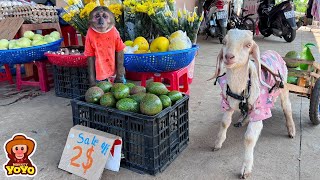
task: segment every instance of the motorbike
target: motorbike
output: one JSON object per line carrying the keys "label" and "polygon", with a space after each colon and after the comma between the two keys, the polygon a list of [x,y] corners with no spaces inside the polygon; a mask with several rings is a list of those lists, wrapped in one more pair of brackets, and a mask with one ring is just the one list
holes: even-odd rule
{"label": "motorbike", "polygon": [[274,0],[262,0],[258,0],[259,5],[258,8],[259,23],[258,24],[259,30],[262,35],[266,37],[270,36],[272,34],[281,38],[283,37],[287,42],[291,42],[295,39],[296,35],[297,25],[295,20],[294,5],[292,1],[290,0],[283,1],[283,2],[277,5],[273,5],[275,4]]}
{"label": "motorbike", "polygon": [[244,30],[248,30],[252,31],[254,37],[255,33],[255,21],[249,16],[253,16],[255,14],[249,14],[245,15],[244,13],[248,11],[247,9],[241,8],[241,14],[240,16],[235,13],[234,8],[234,3],[231,3],[230,9],[230,13],[227,26],[227,30],[233,29],[235,28]]}
{"label": "motorbike", "polygon": [[207,36],[206,38],[210,37],[215,38],[213,37],[218,37],[221,44],[223,39],[226,34],[227,30],[228,10],[228,3],[227,1],[219,0],[206,0],[203,5],[205,20],[205,32]]}

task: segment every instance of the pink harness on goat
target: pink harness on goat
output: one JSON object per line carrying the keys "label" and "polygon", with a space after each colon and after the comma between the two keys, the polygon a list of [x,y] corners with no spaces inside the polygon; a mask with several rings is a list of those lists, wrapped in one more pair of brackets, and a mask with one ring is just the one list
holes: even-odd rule
{"label": "pink harness on goat", "polygon": [[[251,121],[257,121],[264,120],[272,116],[271,112],[271,108],[273,107],[276,100],[280,93],[280,88],[274,88],[269,94],[269,89],[265,86],[260,83],[260,95],[256,101],[253,105],[251,110],[249,110],[248,115]],[[282,77],[287,77],[287,70],[286,63],[278,53],[274,51],[269,50],[261,54],[261,61],[265,62],[268,66],[273,72],[280,72]],[[263,69],[262,69],[261,73],[261,77],[263,81],[267,83],[268,85],[273,86],[276,82],[274,78],[271,73]],[[231,108],[227,99],[227,97],[224,97],[223,93],[221,93],[222,99],[221,106],[224,111],[226,111]],[[224,75],[218,79],[219,84],[221,88],[222,92],[226,91],[224,88],[227,83],[226,76]]]}

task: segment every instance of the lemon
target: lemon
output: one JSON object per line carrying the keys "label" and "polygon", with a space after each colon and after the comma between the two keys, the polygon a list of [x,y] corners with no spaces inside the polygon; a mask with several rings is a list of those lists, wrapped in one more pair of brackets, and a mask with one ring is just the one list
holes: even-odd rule
{"label": "lemon", "polygon": [[133,42],[132,46],[138,45],[139,49],[137,50],[149,50],[149,44],[147,40],[143,37],[139,36],[141,37],[137,37]]}
{"label": "lemon", "polygon": [[134,41],[128,40],[123,43],[127,46],[132,46],[133,42]]}
{"label": "lemon", "polygon": [[150,51],[153,52],[164,52],[168,51],[169,47],[169,40],[167,38],[163,37],[159,37],[157,38],[153,41],[152,42],[150,46]]}

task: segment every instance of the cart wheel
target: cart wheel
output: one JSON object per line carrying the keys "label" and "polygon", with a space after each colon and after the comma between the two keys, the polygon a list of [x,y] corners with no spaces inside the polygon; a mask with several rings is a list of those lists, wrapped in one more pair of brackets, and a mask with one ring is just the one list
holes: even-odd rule
{"label": "cart wheel", "polygon": [[313,89],[311,93],[310,104],[309,111],[309,115],[310,119],[314,125],[318,125],[320,122],[320,106],[319,102],[320,96],[320,79],[317,79],[317,80]]}

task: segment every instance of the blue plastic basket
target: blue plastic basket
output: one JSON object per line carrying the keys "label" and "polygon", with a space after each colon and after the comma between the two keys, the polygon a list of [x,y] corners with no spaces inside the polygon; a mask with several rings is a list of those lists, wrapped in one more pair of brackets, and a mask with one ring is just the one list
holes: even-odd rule
{"label": "blue plastic basket", "polygon": [[59,40],[46,44],[38,46],[34,46],[26,48],[13,49],[7,50],[0,50],[0,64],[21,64],[28,63],[33,61],[47,59],[44,53],[48,51],[58,51],[61,45],[61,43],[63,39],[59,39]]}
{"label": "blue plastic basket", "polygon": [[178,70],[187,66],[191,63],[194,58],[199,47],[198,45],[193,45],[192,48],[183,50],[172,51],[157,53],[135,54],[125,54],[124,57],[124,64],[125,68],[129,71],[136,72],[167,72],[174,71]]}

